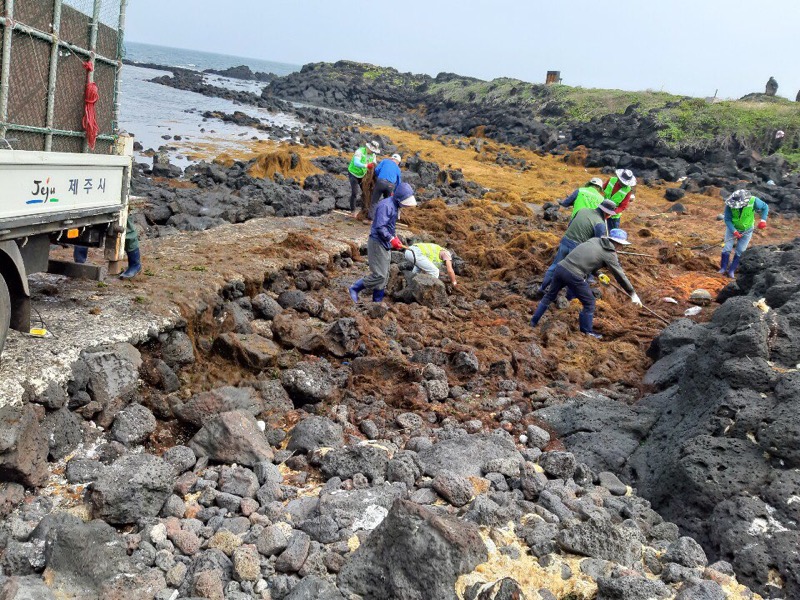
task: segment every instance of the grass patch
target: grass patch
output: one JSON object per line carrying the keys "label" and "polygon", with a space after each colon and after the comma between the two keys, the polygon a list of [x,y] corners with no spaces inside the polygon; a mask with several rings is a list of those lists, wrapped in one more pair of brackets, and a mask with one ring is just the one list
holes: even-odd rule
{"label": "grass patch", "polygon": [[[663,128],[658,134],[669,144],[676,147],[703,147],[711,144],[724,145],[736,139],[756,148],[767,148],[776,129],[784,129],[788,140],[796,136],[800,129],[800,105],[795,103],[735,101],[726,101],[711,103],[704,100],[695,98],[683,100],[676,105],[667,107],[657,113],[657,119]],[[796,151],[786,150],[791,155]]]}

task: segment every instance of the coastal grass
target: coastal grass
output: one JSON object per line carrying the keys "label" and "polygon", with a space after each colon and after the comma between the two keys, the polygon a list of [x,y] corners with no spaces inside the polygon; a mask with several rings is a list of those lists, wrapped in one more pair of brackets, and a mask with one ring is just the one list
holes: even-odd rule
{"label": "coastal grass", "polygon": [[745,100],[712,102],[695,98],[687,99],[658,111],[656,117],[662,128],[659,132],[660,137],[674,147],[700,147],[723,144],[736,139],[756,148],[768,147],[775,131],[781,128],[786,134],[786,142],[789,146],[785,152],[788,159],[796,161],[800,158],[800,151],[791,149],[797,142],[800,135],[800,104],[787,101],[749,101]]}

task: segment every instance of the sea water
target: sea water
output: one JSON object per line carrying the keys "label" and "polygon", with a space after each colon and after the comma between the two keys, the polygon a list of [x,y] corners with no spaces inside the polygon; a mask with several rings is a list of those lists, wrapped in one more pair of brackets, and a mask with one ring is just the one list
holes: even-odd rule
{"label": "sea water", "polygon": [[[272,113],[251,105],[241,105],[225,99],[209,97],[151,82],[153,78],[171,73],[124,64],[122,72],[120,116],[120,129],[132,134],[145,149],[156,149],[165,144],[178,146],[179,150],[170,153],[172,162],[183,168],[192,162],[185,156],[195,146],[212,146],[219,152],[232,150],[243,141],[255,137],[262,139],[269,138],[265,132],[213,119],[203,120],[202,114],[207,111],[219,111],[227,113],[241,111],[266,123],[291,128],[303,125],[292,116],[281,113]],[[219,70],[245,64],[255,71],[272,72],[282,76],[297,70],[298,66],[241,57],[228,56],[196,51],[153,46],[128,42],[126,46],[126,58],[130,60],[201,70],[212,68]],[[260,94],[266,84],[261,82],[250,82],[209,75],[205,77],[209,84]],[[179,144],[161,137],[178,135],[182,138]],[[137,154],[137,161],[150,162],[146,157]]]}

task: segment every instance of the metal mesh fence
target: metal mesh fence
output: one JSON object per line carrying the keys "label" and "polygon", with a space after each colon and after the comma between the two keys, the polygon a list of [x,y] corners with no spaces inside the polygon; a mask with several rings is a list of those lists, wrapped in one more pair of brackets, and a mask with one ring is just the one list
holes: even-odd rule
{"label": "metal mesh fence", "polygon": [[[94,152],[108,153],[115,133],[115,103],[121,45],[117,29],[124,0],[15,0],[12,15],[6,14],[6,0],[0,0],[0,39],[4,38],[9,21],[1,17],[11,16],[15,25],[10,34],[10,52],[4,62],[3,44],[0,44],[0,83],[7,83],[8,92],[4,99],[0,92],[0,138],[4,132],[12,148],[30,150],[80,151],[84,149],[83,120],[87,73],[82,64],[89,59],[92,48],[96,57],[93,77],[98,86],[100,98],[95,107],[100,134]],[[54,53],[54,37],[59,40]],[[99,18],[94,26],[94,15]],[[0,141],[0,147],[8,146]]]}

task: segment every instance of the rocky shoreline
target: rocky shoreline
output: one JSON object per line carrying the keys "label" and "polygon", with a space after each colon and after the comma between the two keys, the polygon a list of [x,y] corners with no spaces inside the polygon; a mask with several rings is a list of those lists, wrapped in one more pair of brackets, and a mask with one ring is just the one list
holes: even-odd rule
{"label": "rocky shoreline", "polygon": [[[365,348],[367,321],[341,314],[325,297],[327,280],[352,267],[352,256],[344,251],[326,268],[292,267],[265,274],[261,288],[249,293],[235,280],[220,288],[217,308],[198,304],[196,321],[162,334],[138,348],[124,344],[87,350],[75,365],[67,390],[51,389],[21,407],[0,408],[6,439],[0,465],[7,481],[0,485],[3,588],[8,598],[210,598],[214,599],[413,598],[511,599],[516,598],[754,598],[751,591],[737,583],[730,563],[711,563],[700,545],[664,519],[610,471],[594,469],[563,449],[530,410],[548,397],[533,390],[527,400],[513,378],[500,381],[499,391],[473,404],[470,389],[480,390],[484,367],[470,351],[456,351],[440,360],[432,348],[412,353],[413,370],[375,358]],[[181,384],[215,354],[244,372],[239,384],[186,395]],[[365,377],[394,369],[421,398],[405,408],[358,391]],[[209,344],[201,343],[205,312],[219,315]],[[463,407],[462,417],[448,416],[450,404]],[[39,495],[26,495],[23,486],[43,488]],[[429,293],[414,299],[425,304],[437,301]],[[367,309],[386,314],[385,305]]]}
{"label": "rocky shoreline", "polygon": [[[600,365],[564,368],[558,352],[571,331],[555,318],[538,339],[523,331],[529,280],[545,267],[561,217],[552,205],[539,217],[517,197],[488,190],[455,166],[419,153],[404,157],[404,176],[424,202],[417,223],[463,245],[468,270],[482,289],[463,297],[427,276],[412,277],[400,254],[393,255],[388,304],[350,307],[342,290],[363,268],[363,236],[333,251],[324,233],[294,233],[256,248],[270,269],[225,280],[213,291],[180,299],[184,319],[135,346],[125,343],[85,349],[65,390],[56,384],[17,407],[0,407],[0,468],[0,598],[268,599],[457,598],[461,600],[713,598],[795,597],[799,592],[796,466],[799,260],[799,243],[751,249],[709,324],[677,319],[653,341],[644,399],[626,375],[631,343]],[[633,166],[646,184],[687,178],[672,189],[712,195],[745,178],[782,214],[796,210],[797,175],[785,176],[782,159],[739,149],[690,157],[666,153],[653,136],[654,123],[632,112],[559,132],[517,108],[468,102],[430,103],[414,76],[392,73],[392,87],[378,74],[374,86],[352,86],[353,66],[339,63],[272,80],[261,96],[207,85],[198,73],[176,69],[160,83],[295,115],[310,127],[291,133],[298,141],[249,160],[201,162],[181,172],[161,154],[134,170],[133,193],[146,199],[134,216],[145,237],[165,238],[273,217],[317,216],[348,207],[347,158],[340,154],[305,159],[300,146],[326,146],[347,153],[363,142],[363,119],[327,109],[293,105],[285,100],[304,100],[385,118],[447,146],[460,145],[480,156],[488,138],[584,161],[587,167]],[[523,173],[532,167],[523,159],[497,149],[487,160]],[[206,116],[261,127],[242,113]],[[391,136],[377,136],[385,154],[403,149]],[[594,355],[581,339],[568,352]],[[445,74],[435,80],[460,85],[465,78]],[[654,226],[648,221],[639,231],[644,240]],[[448,206],[466,209],[452,220]],[[451,136],[479,133],[468,142]],[[666,249],[663,262],[678,259]]]}

